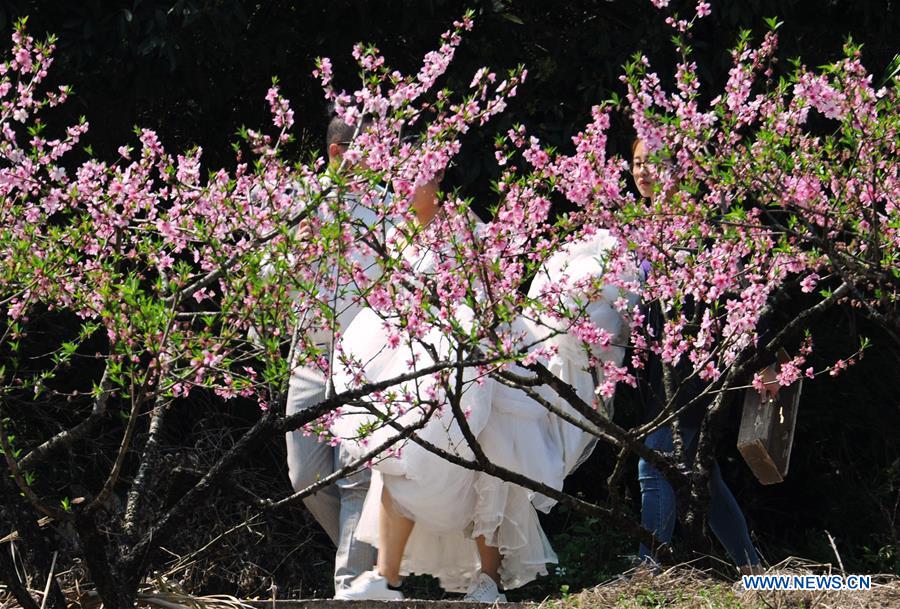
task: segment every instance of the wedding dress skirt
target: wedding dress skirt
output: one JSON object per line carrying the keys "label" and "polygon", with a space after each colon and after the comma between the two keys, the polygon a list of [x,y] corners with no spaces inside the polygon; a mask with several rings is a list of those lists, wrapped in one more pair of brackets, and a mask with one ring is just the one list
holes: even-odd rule
{"label": "wedding dress skirt", "polygon": [[[566,477],[590,456],[597,441],[596,437],[553,413],[519,389],[495,381],[491,413],[479,439],[489,461],[560,491]],[[539,524],[536,510],[548,513],[556,501],[536,491],[481,473],[476,476],[476,510],[474,516],[473,536],[484,535],[488,545],[500,548],[503,558],[499,575],[505,588],[518,587],[546,573],[546,564],[558,561]],[[522,315],[512,323],[513,333],[519,335],[524,344],[552,345],[557,353],[551,357],[537,359],[555,376],[572,387],[583,403],[595,404],[595,383],[604,381],[601,366],[592,371],[588,367],[588,354],[579,340],[567,332],[567,323],[544,314],[534,321]],[[529,287],[529,299],[542,299],[548,293],[559,293],[562,307],[575,309],[575,299],[583,296],[582,283],[603,276],[608,250],[615,246],[615,240],[604,230],[598,230],[593,236],[567,245],[548,260]],[[609,347],[592,349],[592,355],[600,361],[620,365],[626,351],[620,346],[628,340],[628,326],[613,304],[623,296],[630,307],[637,303],[637,296],[607,284],[585,304],[584,313],[596,326],[609,332],[613,338]],[[540,385],[532,390],[560,411],[589,428],[593,427],[576,409],[549,387]],[[611,403],[601,401],[598,405],[601,414],[611,415]],[[515,364],[510,372],[527,377],[533,373]]]}
{"label": "wedding dress skirt", "polygon": [[[432,573],[448,591],[464,591],[479,572],[480,564],[474,539],[467,534],[477,503],[476,472],[452,463],[410,440],[403,440],[372,461],[373,477],[355,536],[377,548],[379,515],[383,486],[388,488],[396,510],[417,523],[405,548],[401,573]],[[352,457],[358,458],[399,434],[399,429],[420,423],[431,411],[431,404],[417,404],[419,396],[442,405],[415,434],[438,448],[468,461],[475,458],[448,404],[435,373],[401,383],[390,390],[395,398],[389,400],[384,391],[365,400],[379,415],[360,407],[344,408],[330,429]],[[351,389],[360,382],[379,382],[431,366],[435,360],[423,345],[435,346],[439,361],[444,361],[454,347],[435,330],[420,341],[388,347],[391,327],[371,309],[364,309],[353,321],[342,339],[342,349],[362,367],[349,373],[336,366],[334,379],[336,392]],[[477,380],[475,369],[466,369],[460,403],[470,430],[478,438],[489,419],[494,385],[490,380]],[[463,322],[470,312],[461,309],[458,316]],[[382,423],[387,418],[395,425]]]}
{"label": "wedding dress skirt", "polygon": [[[548,512],[556,501],[534,491],[451,463],[410,440],[402,440],[395,449],[373,460],[373,478],[356,536],[377,547],[382,488],[386,486],[398,511],[416,522],[404,552],[401,573],[431,573],[447,591],[464,591],[481,570],[475,538],[483,535],[488,545],[500,548],[502,558],[500,574],[504,588],[516,588],[546,573],[546,565],[558,560],[541,527],[536,510]],[[559,418],[522,391],[489,378],[477,378],[475,369],[466,369],[460,403],[469,427],[490,462],[560,491],[565,477],[589,455],[596,441],[594,436]],[[366,402],[378,415],[360,407],[343,408],[331,431],[357,459],[398,433],[398,428],[419,423],[431,406],[417,405],[415,395],[443,404],[415,435],[439,448],[472,462],[475,456],[466,442],[434,374],[407,381],[387,391],[371,396]],[[356,387],[360,382],[380,382],[432,365],[435,360],[419,342],[388,347],[392,327],[372,310],[365,309],[356,317],[343,336],[341,349],[357,363],[353,371],[336,368],[334,382],[338,392]],[[594,381],[588,368],[587,354],[577,339],[564,332],[563,323],[519,317],[510,328],[528,344],[541,341],[553,343],[556,355],[541,360],[553,374],[574,387],[581,399],[590,404],[594,401]],[[603,255],[613,242],[603,230],[589,240],[571,245],[552,257],[532,283],[529,295],[536,298],[562,281],[569,290],[561,292],[563,300],[578,297],[570,290],[579,280],[603,274]],[[619,337],[626,327],[612,304],[621,294],[611,287],[608,296],[589,303],[586,311],[593,323]],[[420,342],[434,346],[440,361],[454,353],[455,345],[436,330]],[[537,387],[540,396],[577,419],[584,420],[567,402],[547,387]],[[621,362],[624,351],[618,346],[594,354],[602,360]],[[464,327],[471,322],[471,311],[461,306],[456,317]],[[512,373],[530,375],[529,371],[514,365]],[[392,419],[397,426],[380,424],[384,419]],[[360,430],[367,431],[367,438],[360,439]]]}

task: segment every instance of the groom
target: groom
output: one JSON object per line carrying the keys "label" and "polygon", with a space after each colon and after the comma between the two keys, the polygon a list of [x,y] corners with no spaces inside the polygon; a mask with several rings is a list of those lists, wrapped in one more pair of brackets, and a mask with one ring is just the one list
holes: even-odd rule
{"label": "groom", "polygon": [[[336,593],[348,587],[358,575],[373,568],[377,551],[371,546],[354,538],[354,534],[369,486],[370,470],[363,469],[303,499],[306,506],[337,547],[335,560],[334,585]],[[352,461],[339,444],[335,447],[312,436],[305,436],[300,429],[286,433],[288,467],[291,483],[295,491],[302,490]],[[287,399],[286,414],[290,415],[310,407],[325,399],[327,380],[319,368],[299,366],[292,371]],[[326,134],[327,152],[331,170],[336,171],[340,165],[342,157],[354,135],[355,129],[338,117],[334,117],[329,123]],[[336,311],[340,327],[346,327],[361,308],[347,298],[337,298]],[[354,205],[351,210],[354,217],[370,226],[376,217],[372,212],[360,205]],[[330,358],[329,350],[333,340],[332,332],[320,332],[321,336],[315,336],[315,342],[326,349],[326,357]],[[364,269],[371,265],[360,260]]]}

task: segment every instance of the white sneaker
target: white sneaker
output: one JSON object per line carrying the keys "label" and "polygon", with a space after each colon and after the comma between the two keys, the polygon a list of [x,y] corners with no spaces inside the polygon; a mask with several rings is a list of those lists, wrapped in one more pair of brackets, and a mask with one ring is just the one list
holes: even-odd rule
{"label": "white sneaker", "polygon": [[387,579],[378,574],[376,570],[372,570],[363,573],[356,578],[351,585],[335,594],[334,599],[339,600],[404,600],[402,592],[389,588]]}
{"label": "white sneaker", "polygon": [[484,573],[480,573],[470,586],[462,600],[472,602],[488,603],[507,602],[505,595],[499,592],[497,585],[492,578]]}

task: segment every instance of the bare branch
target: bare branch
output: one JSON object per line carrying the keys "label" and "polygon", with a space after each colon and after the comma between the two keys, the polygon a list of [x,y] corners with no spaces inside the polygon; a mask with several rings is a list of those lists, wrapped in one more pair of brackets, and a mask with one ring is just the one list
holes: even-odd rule
{"label": "bare branch", "polygon": [[157,457],[159,452],[159,438],[167,409],[167,400],[158,395],[152,412],[147,441],[142,454],[139,468],[129,490],[125,509],[123,529],[127,535],[133,535],[141,517],[141,508],[145,499],[144,494],[149,492],[150,478],[156,474],[155,468],[158,461]]}
{"label": "bare branch", "polygon": [[427,450],[458,466],[490,475],[507,482],[513,483],[546,496],[577,512],[606,519],[617,525],[626,533],[653,547],[661,546],[661,555],[665,558],[671,557],[671,551],[667,546],[663,545],[648,531],[632,520],[613,510],[582,500],[518,473],[496,465],[487,460],[484,464],[464,459],[437,446],[413,434],[410,439]]}
{"label": "bare branch", "polygon": [[142,396],[136,397],[132,394],[132,407],[129,416],[128,422],[113,466],[101,490],[86,508],[86,510],[91,511],[104,503],[118,480],[119,475],[130,446],[143,401]]}
{"label": "bare branch", "polygon": [[627,446],[629,450],[646,460],[670,476],[673,485],[684,484],[684,476],[671,461],[658,452],[648,447],[631,432],[625,430],[610,420],[605,418],[578,396],[574,388],[569,384],[562,381],[540,363],[534,363],[527,367],[536,373],[539,380],[555,391],[560,397],[568,402],[576,411],[587,419],[599,429],[611,436],[621,445]]}
{"label": "bare branch", "polygon": [[105,414],[108,401],[113,389],[113,385],[106,366],[100,381],[99,393],[95,396],[91,413],[82,421],[72,428],[60,432],[33,449],[20,460],[19,464],[22,469],[31,469],[47,458],[57,449],[70,447],[74,443],[83,439],[89,434]]}
{"label": "bare branch", "polygon": [[436,405],[418,421],[414,424],[404,428],[397,435],[390,438],[373,449],[369,450],[360,457],[343,466],[331,474],[319,480],[315,483],[282,499],[275,501],[268,499],[258,501],[256,505],[260,508],[270,510],[278,509],[293,504],[306,497],[354,472],[360,467],[400,441],[404,440],[427,424],[436,409]]}
{"label": "bare branch", "polygon": [[849,292],[851,287],[848,283],[844,282],[833,292],[825,299],[801,312],[769,341],[766,346],[766,351],[773,352],[780,346],[789,335],[800,327],[802,323],[812,316],[823,311],[835,303]]}
{"label": "bare branch", "polygon": [[547,400],[536,391],[530,387],[521,385],[516,382],[517,376],[511,373],[503,371],[499,371],[492,374],[492,377],[498,382],[521,391],[530,398],[564,421],[615,446],[620,446],[621,444],[616,438],[591,425],[583,419],[580,419],[564,411],[551,402]]}
{"label": "bare branch", "polygon": [[71,520],[72,515],[60,509],[45,505],[29,486],[24,477],[13,455],[13,448],[10,446],[7,434],[3,421],[4,417],[0,413],[0,443],[7,466],[15,482],[19,489],[32,505],[35,509],[46,516],[60,520]]}

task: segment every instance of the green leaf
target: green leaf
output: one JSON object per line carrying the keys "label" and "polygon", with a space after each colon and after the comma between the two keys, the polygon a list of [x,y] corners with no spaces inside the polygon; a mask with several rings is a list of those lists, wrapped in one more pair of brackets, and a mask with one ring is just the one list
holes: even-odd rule
{"label": "green leaf", "polygon": [[766,24],[772,31],[776,31],[783,25],[783,21],[779,21],[776,17],[768,17],[763,19]]}
{"label": "green leaf", "polygon": [[888,84],[896,77],[900,74],[900,54],[895,54],[895,55],[887,67],[884,78],[882,80],[881,85],[884,86]]}
{"label": "green leaf", "polygon": [[501,14],[501,17],[513,23],[520,25],[525,25],[525,22],[519,17],[511,13],[506,12]]}

